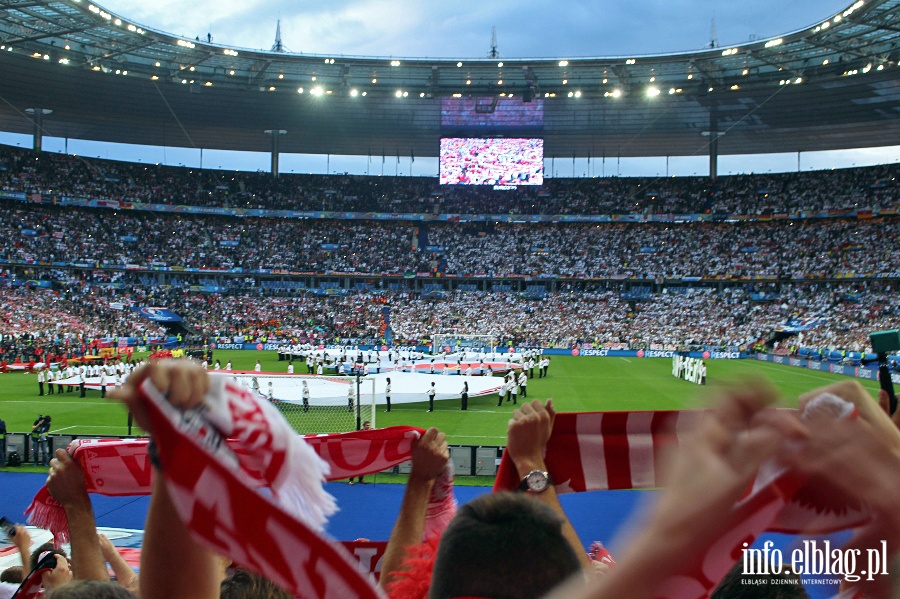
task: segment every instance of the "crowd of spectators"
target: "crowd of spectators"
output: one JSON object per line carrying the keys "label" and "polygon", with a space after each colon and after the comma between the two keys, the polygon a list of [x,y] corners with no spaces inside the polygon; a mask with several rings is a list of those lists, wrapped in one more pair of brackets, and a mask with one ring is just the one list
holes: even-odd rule
{"label": "crowd of spectators", "polygon": [[58,353],[59,347],[73,347],[97,338],[164,336],[164,328],[140,316],[128,306],[163,306],[182,316],[189,328],[207,339],[292,340],[358,345],[381,344],[384,333],[382,308],[389,307],[393,342],[406,345],[427,343],[436,332],[492,335],[497,343],[545,347],[622,347],[635,348],[691,346],[745,348],[765,339],[777,327],[791,320],[815,319],[816,325],[791,342],[804,347],[865,352],[870,331],[895,328],[900,314],[900,297],[889,283],[848,284],[820,283],[715,288],[673,287],[659,293],[627,291],[588,286],[547,293],[539,298],[516,292],[451,292],[435,298],[418,292],[377,290],[330,296],[307,292],[293,293],[265,290],[246,281],[245,286],[220,293],[206,293],[171,285],[148,285],[135,277],[120,278],[120,286],[109,286],[107,271],[58,272],[51,290],[24,285],[14,288],[3,287],[10,279],[0,277],[0,306],[5,348],[12,355],[25,348],[16,339],[25,336],[28,346],[46,346],[47,352]]}
{"label": "crowd of spectators", "polygon": [[722,176],[712,185],[706,177],[641,177],[565,178],[544,179],[544,186],[521,186],[511,191],[493,191],[490,186],[440,185],[437,177],[399,177],[332,175],[283,175],[277,179],[268,174],[139,164],[46,153],[38,153],[0,145],[0,190],[22,191],[33,194],[143,203],[216,207],[314,211],[403,212],[469,214],[597,214],[709,213],[758,214],[837,209],[898,209],[898,165],[796,173]]}
{"label": "crowd of spectators", "polygon": [[664,224],[567,224],[451,223],[420,225],[404,222],[246,218],[41,206],[8,202],[0,204],[0,224],[12,239],[0,249],[0,258],[14,263],[59,262],[105,266],[191,268],[252,272],[337,273],[396,275],[415,273],[502,278],[512,276],[632,279],[699,277],[722,279],[881,277],[900,277],[900,216],[868,219],[782,220],[767,222]]}

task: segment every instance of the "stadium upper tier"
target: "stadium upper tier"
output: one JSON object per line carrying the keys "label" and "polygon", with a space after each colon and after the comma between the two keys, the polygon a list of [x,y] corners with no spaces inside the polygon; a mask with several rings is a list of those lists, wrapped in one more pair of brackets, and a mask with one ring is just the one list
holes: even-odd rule
{"label": "stadium upper tier", "polygon": [[519,98],[539,107],[540,121],[501,126],[506,131],[525,128],[544,138],[547,156],[648,156],[705,154],[708,142],[719,134],[719,154],[788,152],[887,145],[900,138],[898,58],[900,0],[858,0],[836,15],[810,15],[810,26],[776,37],[726,47],[672,54],[600,57],[415,59],[287,54],[229,47],[199,39],[185,39],[142,26],[86,0],[7,0],[0,5],[0,79],[3,83],[0,123],[1,130],[30,133],[35,126],[25,109],[53,110],[40,124],[46,135],[143,144],[243,150],[269,151],[272,143],[263,130],[287,130],[280,143],[282,153],[436,156],[439,137],[458,126],[442,120],[442,101],[455,96],[472,98],[489,114],[499,99]]}
{"label": "stadium upper tier", "polygon": [[654,178],[546,179],[544,187],[520,187],[512,191],[492,191],[489,187],[439,186],[437,178],[316,175],[282,175],[278,180],[267,174],[165,167],[35,152],[0,145],[0,190],[16,191],[48,198],[69,197],[134,204],[155,204],[238,209],[481,215],[490,214],[543,215],[698,214],[749,215],[847,210],[898,210],[900,165],[811,172],[720,177],[712,186],[706,177]]}

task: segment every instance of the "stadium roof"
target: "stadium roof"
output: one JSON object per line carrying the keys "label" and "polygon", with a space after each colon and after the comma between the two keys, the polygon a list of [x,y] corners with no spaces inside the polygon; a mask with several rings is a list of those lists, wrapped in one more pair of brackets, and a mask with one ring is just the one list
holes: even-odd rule
{"label": "stadium roof", "polygon": [[719,141],[719,154],[789,152],[893,145],[900,137],[900,0],[860,0],[832,18],[776,38],[694,52],[640,56],[473,59],[390,58],[293,54],[236,48],[179,37],[141,26],[85,0],[0,0],[0,130],[24,133],[33,131],[27,108],[52,109],[43,124],[45,135],[116,142],[268,152],[271,142],[263,130],[284,129],[281,152],[296,153],[436,156],[440,136],[453,132],[441,128],[441,98],[455,95],[494,98],[504,94],[543,103],[543,127],[541,132],[504,130],[503,135],[543,136],[546,156],[648,156],[706,154],[712,128],[725,135]]}

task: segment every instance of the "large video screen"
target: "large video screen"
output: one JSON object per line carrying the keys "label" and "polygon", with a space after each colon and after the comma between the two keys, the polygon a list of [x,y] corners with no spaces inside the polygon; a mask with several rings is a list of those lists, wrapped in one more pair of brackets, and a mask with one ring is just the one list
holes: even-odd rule
{"label": "large video screen", "polygon": [[535,138],[442,138],[440,142],[440,185],[543,185],[543,139]]}

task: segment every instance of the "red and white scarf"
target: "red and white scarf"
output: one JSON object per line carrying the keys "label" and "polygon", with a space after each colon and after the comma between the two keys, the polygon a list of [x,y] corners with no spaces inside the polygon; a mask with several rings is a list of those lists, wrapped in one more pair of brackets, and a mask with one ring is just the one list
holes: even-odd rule
{"label": "red and white scarf", "polygon": [[[147,405],[167,486],[178,513],[198,541],[235,561],[240,567],[258,573],[288,591],[308,599],[355,596],[375,598],[379,595],[347,551],[317,534],[327,517],[336,510],[333,498],[322,490],[322,480],[379,472],[410,459],[413,444],[422,430],[403,427],[301,438],[292,431],[274,407],[226,379],[213,379],[203,406],[186,412],[177,411],[147,380],[140,388],[140,397]],[[146,452],[146,441],[116,442],[76,442],[70,450],[84,469],[89,491],[112,495],[149,494],[152,472]],[[65,522],[64,513],[43,488],[28,510],[32,524],[51,527],[61,537]],[[444,520],[453,507],[443,495],[438,503],[444,507],[434,514]],[[271,488],[271,499],[258,492],[260,487]]]}
{"label": "red and white scarf", "polygon": [[41,594],[43,581],[43,575],[53,570],[57,566],[56,554],[52,553],[48,556],[39,560],[36,569],[30,572],[20,585],[12,599],[35,599]]}
{"label": "red and white scarf", "polygon": [[[680,439],[698,423],[704,412],[643,411],[639,412],[576,413],[557,414],[545,454],[545,463],[559,493],[614,489],[647,489],[662,486],[661,469],[669,452],[677,448]],[[793,533],[827,533],[859,526],[871,520],[865,506],[843,494],[823,480],[809,478],[770,461],[763,465],[750,489],[734,506],[728,522],[717,541],[689,570],[670,580],[659,596],[671,599],[686,599],[706,597],[740,557],[742,542],[750,543],[765,531]],[[494,491],[515,489],[521,481],[509,455],[504,452],[494,487]]]}

